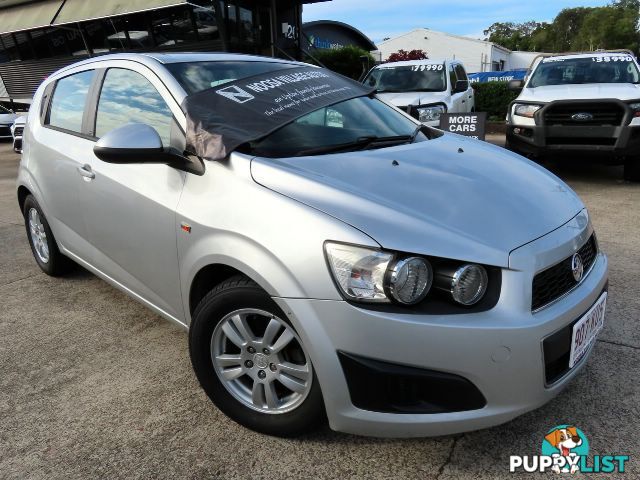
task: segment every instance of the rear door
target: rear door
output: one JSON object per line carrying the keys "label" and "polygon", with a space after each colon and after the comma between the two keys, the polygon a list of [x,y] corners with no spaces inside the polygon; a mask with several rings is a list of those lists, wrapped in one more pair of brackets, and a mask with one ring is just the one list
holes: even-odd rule
{"label": "rear door", "polygon": [[[177,229],[175,211],[185,182],[185,173],[168,166],[159,164],[118,164],[106,163],[93,156],[89,162],[95,178],[84,186],[81,196],[84,217],[98,268],[148,303],[170,316],[180,320],[184,318],[180,288],[176,241]],[[96,140],[111,130],[129,123],[143,123],[152,127],[159,133],[164,146],[174,145],[184,151],[184,136],[173,115],[181,112],[167,89],[149,69],[133,62],[113,61],[107,64],[109,68],[101,72],[102,79],[97,91],[93,134]]]}
{"label": "rear door", "polygon": [[87,240],[88,235],[83,216],[83,206],[78,193],[88,179],[85,167],[93,156],[92,150],[94,142],[86,133],[86,108],[96,73],[93,69],[77,71],[59,79],[45,89],[43,100],[41,120],[42,126],[33,127],[33,140],[29,146],[30,168],[42,197],[40,201],[57,240],[64,251],[90,263],[92,249]]}

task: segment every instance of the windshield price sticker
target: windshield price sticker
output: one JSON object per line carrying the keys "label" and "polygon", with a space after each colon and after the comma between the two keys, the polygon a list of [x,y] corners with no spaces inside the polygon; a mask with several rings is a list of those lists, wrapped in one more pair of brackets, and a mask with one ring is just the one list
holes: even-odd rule
{"label": "windshield price sticker", "polygon": [[425,64],[421,65],[414,65],[411,67],[413,72],[424,71],[441,71],[445,68],[443,64],[429,64],[423,65]]}
{"label": "windshield price sticker", "polygon": [[595,62],[601,63],[602,62],[632,62],[632,57],[630,56],[600,56],[598,57],[592,57],[592,61]]}

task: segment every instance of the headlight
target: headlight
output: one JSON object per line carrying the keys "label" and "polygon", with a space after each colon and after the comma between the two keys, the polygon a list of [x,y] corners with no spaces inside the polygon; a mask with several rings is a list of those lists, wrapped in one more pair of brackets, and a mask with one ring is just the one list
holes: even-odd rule
{"label": "headlight", "polygon": [[458,303],[465,306],[470,306],[475,304],[483,298],[486,292],[488,284],[488,275],[484,267],[474,264],[466,264],[453,269],[443,269],[437,272],[436,283],[437,287],[441,289],[449,292],[453,300]]}
{"label": "headlight", "polygon": [[418,116],[418,121],[423,122],[439,121],[441,114],[446,113],[446,108],[442,105],[436,105],[434,106],[423,107],[419,107],[416,109]]}
{"label": "headlight", "polygon": [[421,301],[427,294],[431,287],[433,279],[433,271],[429,262],[422,258],[417,257],[403,258],[394,264],[390,272],[389,283],[389,290],[392,297],[399,302],[408,305],[412,305]]}
{"label": "headlight", "polygon": [[533,118],[535,113],[542,107],[541,105],[521,104],[515,104],[514,109],[514,115],[530,118]]}
{"label": "headlight", "polygon": [[343,294],[348,298],[354,300],[374,302],[390,302],[384,290],[384,280],[386,271],[393,257],[392,254],[376,250],[349,245],[326,242],[325,247],[326,255],[333,275]]}
{"label": "headlight", "polygon": [[632,103],[628,105],[630,106],[630,107],[634,112],[634,117],[640,117],[640,103]]}
{"label": "headlight", "polygon": [[435,271],[429,259],[417,256],[410,256],[400,253],[382,251],[377,249],[333,242],[325,242],[326,258],[335,282],[343,295],[348,300],[372,303],[388,303],[393,302],[405,305],[414,305],[419,303],[430,293],[433,285],[446,293],[450,301],[465,306],[474,305],[482,299],[487,291],[488,281],[487,271],[482,265],[468,264],[442,259],[435,259]]}

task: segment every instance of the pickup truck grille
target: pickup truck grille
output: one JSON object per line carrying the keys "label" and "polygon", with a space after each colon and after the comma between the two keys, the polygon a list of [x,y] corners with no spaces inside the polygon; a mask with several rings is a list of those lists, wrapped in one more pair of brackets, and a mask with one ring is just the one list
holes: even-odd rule
{"label": "pickup truck grille", "polygon": [[[560,103],[549,107],[544,113],[544,119],[545,125],[565,125],[574,126],[587,125],[591,126],[595,125],[602,126],[618,126],[622,124],[625,112],[622,106],[614,103],[588,103],[582,104],[573,102],[564,104]],[[591,115],[592,119],[582,120],[577,120],[571,117],[582,112]]]}
{"label": "pickup truck grille", "polygon": [[[579,283],[574,279],[572,271],[572,264],[573,254],[561,262],[539,273],[534,277],[532,289],[532,311],[536,311],[558,299],[570,291]],[[597,246],[594,234],[589,239],[577,252],[582,258],[585,276],[592,267],[597,255]]]}

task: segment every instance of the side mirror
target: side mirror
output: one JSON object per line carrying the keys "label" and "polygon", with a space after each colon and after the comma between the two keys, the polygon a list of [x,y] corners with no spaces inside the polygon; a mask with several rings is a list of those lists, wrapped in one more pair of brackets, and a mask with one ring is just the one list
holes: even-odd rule
{"label": "side mirror", "polygon": [[161,139],[157,131],[148,125],[136,123],[130,123],[110,131],[97,141],[93,150],[96,157],[108,163],[120,163],[124,164],[143,163],[153,163],[166,164],[176,160],[177,155],[167,152],[163,147]]}
{"label": "side mirror", "polygon": [[166,164],[180,170],[198,175],[203,175],[205,171],[204,162],[198,157],[187,157],[163,147],[161,139],[156,130],[146,124],[130,123],[110,131],[97,141],[93,149],[95,156],[101,160],[108,163],[130,164],[145,163]]}
{"label": "side mirror", "polygon": [[524,81],[522,80],[510,80],[508,83],[508,89],[511,91],[515,92],[519,92],[523,89],[524,85]]}
{"label": "side mirror", "polygon": [[468,80],[457,80],[454,88],[454,92],[456,93],[465,92],[468,88],[469,84]]}

